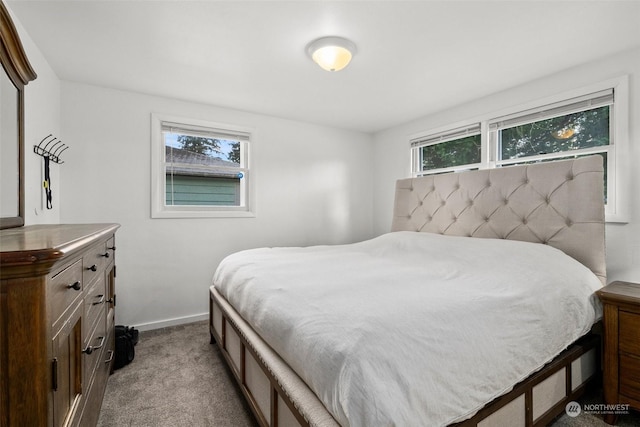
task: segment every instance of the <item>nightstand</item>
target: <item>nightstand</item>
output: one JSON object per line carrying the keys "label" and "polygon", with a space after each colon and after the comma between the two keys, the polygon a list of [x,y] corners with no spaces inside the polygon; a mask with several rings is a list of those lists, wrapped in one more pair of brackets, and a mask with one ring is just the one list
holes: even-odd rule
{"label": "nightstand", "polygon": [[[606,405],[627,404],[632,408],[640,411],[640,284],[616,281],[596,292],[603,304],[604,340],[604,357],[603,378],[604,398]],[[612,424],[616,422],[616,415],[605,415],[605,422]]]}

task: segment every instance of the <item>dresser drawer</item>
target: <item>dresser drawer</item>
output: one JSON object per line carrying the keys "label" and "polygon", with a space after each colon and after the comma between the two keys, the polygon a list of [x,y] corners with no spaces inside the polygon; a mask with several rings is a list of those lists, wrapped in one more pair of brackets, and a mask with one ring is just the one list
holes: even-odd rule
{"label": "dresser drawer", "polygon": [[104,275],[104,271],[111,261],[112,257],[112,251],[108,251],[106,242],[91,247],[83,257],[83,281],[88,284],[97,277]]}
{"label": "dresser drawer", "polygon": [[107,240],[106,245],[106,249],[109,251],[114,252],[116,248],[115,247],[115,235],[113,236]]}
{"label": "dresser drawer", "polygon": [[106,313],[103,305],[99,314],[100,318],[90,336],[84,343],[83,352],[83,365],[84,369],[83,378],[83,387],[88,387],[92,380],[96,366],[103,357],[104,349],[108,347],[109,343],[107,334]]}
{"label": "dresser drawer", "polygon": [[[95,426],[98,422],[102,402],[106,385],[110,371],[111,362],[114,358],[114,351],[110,349],[105,349],[101,354],[101,358],[98,362],[93,380],[90,387],[90,390],[86,398],[82,416],[83,425]],[[110,339],[115,334],[110,334]]]}
{"label": "dresser drawer", "polygon": [[619,310],[619,347],[620,351],[638,356],[640,357],[640,314]]}
{"label": "dresser drawer", "polygon": [[623,354],[620,354],[619,363],[619,376],[620,380],[619,391],[621,395],[637,398],[640,394],[640,358]]}
{"label": "dresser drawer", "polygon": [[104,318],[105,314],[104,309],[106,305],[106,298],[105,279],[103,274],[95,283],[92,284],[91,288],[85,291],[84,303],[85,329],[87,334],[94,329],[96,320],[101,317]]}
{"label": "dresser drawer", "polygon": [[51,278],[49,287],[50,297],[50,309],[52,324],[56,321],[73,302],[77,298],[82,296],[82,260],[78,260]]}

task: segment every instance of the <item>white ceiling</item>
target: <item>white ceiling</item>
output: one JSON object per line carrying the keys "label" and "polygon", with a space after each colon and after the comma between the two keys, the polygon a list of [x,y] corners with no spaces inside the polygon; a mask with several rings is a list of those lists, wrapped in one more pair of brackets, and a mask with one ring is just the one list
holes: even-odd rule
{"label": "white ceiling", "polygon": [[[62,80],[74,81],[204,103],[365,132],[374,132],[617,52],[640,46],[640,1],[334,1],[102,1],[19,0],[6,2]],[[355,42],[359,51],[348,68],[336,74],[323,71],[305,55],[305,46],[315,38],[329,35],[343,36]]]}

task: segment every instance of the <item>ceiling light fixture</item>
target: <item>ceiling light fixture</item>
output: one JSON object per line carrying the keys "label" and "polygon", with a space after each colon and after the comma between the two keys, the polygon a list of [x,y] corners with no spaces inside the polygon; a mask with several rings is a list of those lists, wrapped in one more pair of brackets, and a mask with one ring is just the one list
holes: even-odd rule
{"label": "ceiling light fixture", "polygon": [[347,66],[357,51],[356,46],[352,41],[339,37],[331,36],[319,38],[311,42],[307,47],[307,53],[312,60],[325,70],[332,72],[341,70]]}

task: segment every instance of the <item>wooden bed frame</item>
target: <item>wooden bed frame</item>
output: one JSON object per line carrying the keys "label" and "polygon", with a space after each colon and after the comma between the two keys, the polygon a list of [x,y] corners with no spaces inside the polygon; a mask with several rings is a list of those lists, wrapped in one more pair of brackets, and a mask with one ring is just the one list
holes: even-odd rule
{"label": "wooden bed frame", "polygon": [[[588,267],[605,283],[604,241],[603,167],[600,155],[571,160],[400,180],[397,184],[392,231],[432,232],[473,237],[500,238],[537,242],[550,245],[562,250]],[[298,376],[258,335],[213,286],[210,290],[210,333],[212,343],[216,341],[260,425],[276,427],[303,426],[335,426],[339,425],[315,395]],[[511,391],[489,403],[472,417],[455,425],[465,427],[544,426],[563,413],[567,404],[579,398],[589,385],[600,379],[600,335],[592,332],[577,341],[547,365],[514,387]]]}

